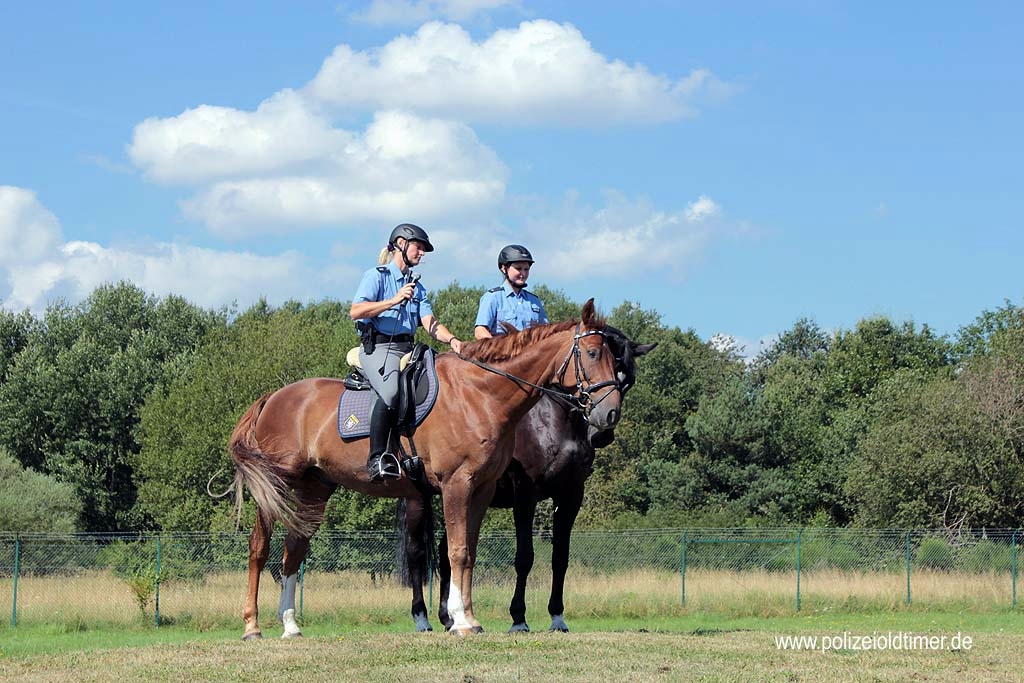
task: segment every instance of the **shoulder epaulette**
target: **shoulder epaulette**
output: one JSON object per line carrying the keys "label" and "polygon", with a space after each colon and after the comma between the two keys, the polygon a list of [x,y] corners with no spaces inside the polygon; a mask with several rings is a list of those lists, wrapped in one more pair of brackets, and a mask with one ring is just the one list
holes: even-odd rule
{"label": "shoulder epaulette", "polygon": [[386,272],[390,269],[388,268],[390,267],[383,265],[376,267],[376,270],[381,273]]}
{"label": "shoulder epaulette", "polygon": [[488,293],[499,292],[497,291],[501,291],[505,288],[502,286],[497,286],[487,290]]}

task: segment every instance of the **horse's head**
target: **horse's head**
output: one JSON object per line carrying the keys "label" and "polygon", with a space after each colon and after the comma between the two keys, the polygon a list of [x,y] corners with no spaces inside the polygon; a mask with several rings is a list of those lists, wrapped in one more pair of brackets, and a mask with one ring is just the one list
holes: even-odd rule
{"label": "horse's head", "polygon": [[[604,320],[596,314],[592,298],[582,308],[580,322],[576,325],[573,335],[573,344],[559,371],[559,381],[568,388],[571,377],[575,376],[575,393],[583,413],[591,427],[601,430],[612,429],[621,417],[622,388],[615,364],[615,357],[606,337]],[[574,376],[568,373],[570,365],[574,368]]]}
{"label": "horse's head", "polygon": [[[641,344],[631,340],[620,330],[610,325],[605,325],[604,334],[610,349],[613,353],[616,373],[621,389],[623,400],[626,393],[636,382],[636,358],[647,354],[656,347],[658,343]],[[591,425],[589,429],[589,437],[593,448],[601,448],[610,445],[614,439],[614,429],[601,430]]]}

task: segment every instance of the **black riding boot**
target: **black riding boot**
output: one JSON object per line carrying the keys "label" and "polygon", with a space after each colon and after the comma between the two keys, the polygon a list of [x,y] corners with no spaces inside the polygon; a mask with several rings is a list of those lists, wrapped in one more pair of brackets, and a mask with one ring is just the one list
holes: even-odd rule
{"label": "black riding boot", "polygon": [[396,456],[389,452],[389,437],[393,427],[395,411],[388,408],[385,402],[378,397],[370,414],[369,456],[367,462],[367,470],[373,480],[380,480],[386,478],[397,478],[401,476],[401,470]]}

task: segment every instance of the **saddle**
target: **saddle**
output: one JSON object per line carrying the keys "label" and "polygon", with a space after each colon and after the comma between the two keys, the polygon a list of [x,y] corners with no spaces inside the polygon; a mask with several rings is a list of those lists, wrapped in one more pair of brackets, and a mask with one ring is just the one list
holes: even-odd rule
{"label": "saddle", "polygon": [[[434,351],[423,343],[416,343],[411,351],[401,358],[399,368],[398,425],[401,432],[409,436],[432,409],[437,397],[437,377],[434,365]],[[363,373],[359,356],[359,346],[347,352],[346,359],[353,370],[343,380],[345,388],[339,400],[338,419],[338,430],[342,440],[351,441],[369,436],[369,413],[378,396]]]}

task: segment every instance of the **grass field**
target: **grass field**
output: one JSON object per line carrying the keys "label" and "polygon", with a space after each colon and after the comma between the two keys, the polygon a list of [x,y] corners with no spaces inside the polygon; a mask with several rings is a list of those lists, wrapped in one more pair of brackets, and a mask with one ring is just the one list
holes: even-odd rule
{"label": "grass field", "polygon": [[[335,681],[441,681],[486,682],[571,680],[584,682],[631,681],[941,681],[964,683],[1024,680],[1024,636],[1017,632],[1018,614],[985,615],[903,613],[853,616],[848,618],[813,616],[735,619],[692,615],[672,620],[602,622],[581,620],[573,633],[485,634],[462,638],[442,633],[396,633],[370,627],[342,630],[325,625],[307,627],[305,638],[288,642],[275,638],[243,643],[238,638],[238,630],[197,632],[175,627],[158,629],[100,630],[64,634],[42,626],[3,632],[0,679],[4,681],[263,681],[298,680],[308,683]],[[956,634],[971,636],[970,648],[859,650],[785,650],[778,645],[777,637],[800,635],[834,639],[906,633],[951,638]]]}
{"label": "grass field", "polygon": [[[408,591],[389,581],[374,585],[366,575],[310,574],[305,581],[304,639],[282,642],[276,618],[277,588],[266,575],[261,610],[264,641],[241,643],[244,575],[217,575],[202,584],[167,585],[160,593],[165,625],[153,627],[152,606],[144,617],[124,583],[104,573],[67,579],[25,579],[19,589],[19,626],[0,628],[0,681],[300,681],[310,683],[325,681],[804,681],[1024,681],[1024,615],[1009,607],[1005,575],[915,575],[912,605],[905,604],[906,576],[812,572],[802,576],[802,610],[794,611],[795,574],[759,572],[687,572],[685,608],[678,574],[640,571],[610,576],[573,572],[566,598],[570,634],[547,634],[545,577],[531,580],[529,615],[534,634],[507,635],[509,584],[483,581],[474,593],[477,612],[488,633],[463,639],[440,632],[412,634]],[[785,649],[778,638],[805,637],[800,649]]]}

